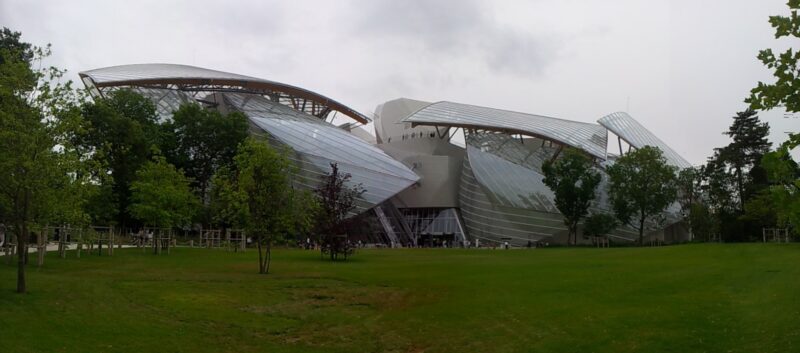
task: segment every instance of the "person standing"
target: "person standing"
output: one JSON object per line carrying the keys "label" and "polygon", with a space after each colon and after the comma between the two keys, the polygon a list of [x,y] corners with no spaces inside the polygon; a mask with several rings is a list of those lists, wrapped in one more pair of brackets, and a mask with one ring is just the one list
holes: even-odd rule
{"label": "person standing", "polygon": [[4,247],[5,245],[5,225],[2,223],[0,223],[0,247]]}

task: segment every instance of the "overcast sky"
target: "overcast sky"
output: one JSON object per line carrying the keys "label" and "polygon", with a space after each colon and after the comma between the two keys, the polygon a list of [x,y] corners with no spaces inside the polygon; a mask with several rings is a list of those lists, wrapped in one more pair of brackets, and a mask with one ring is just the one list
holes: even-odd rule
{"label": "overcast sky", "polygon": [[[589,122],[615,111],[626,111],[694,164],[703,163],[714,147],[727,144],[726,130],[734,113],[747,107],[742,101],[759,80],[772,82],[771,73],[756,60],[757,51],[766,47],[785,48],[788,43],[776,41],[767,20],[770,15],[787,13],[786,0],[645,0],[419,1],[387,0],[319,1],[68,1],[0,0],[0,25],[22,32],[24,40],[36,44],[53,43],[53,55],[48,63],[67,69],[75,81],[79,71],[114,65],[157,62],[186,64],[249,75],[296,85],[328,95],[370,116],[381,102],[402,97],[430,101],[446,100]],[[784,140],[786,131],[799,131],[800,119],[785,118],[781,111],[763,113],[761,117],[772,125],[772,139],[776,142]]]}

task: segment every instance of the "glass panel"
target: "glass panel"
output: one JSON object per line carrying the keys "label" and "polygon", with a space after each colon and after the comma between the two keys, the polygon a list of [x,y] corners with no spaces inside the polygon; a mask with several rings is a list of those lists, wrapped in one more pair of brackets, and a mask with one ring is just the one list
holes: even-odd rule
{"label": "glass panel", "polygon": [[628,114],[623,112],[618,112],[606,116],[598,120],[600,124],[619,136],[634,147],[639,148],[646,146],[653,146],[661,149],[668,163],[681,169],[690,167],[692,165],[670,147]]}
{"label": "glass panel", "polygon": [[450,126],[463,126],[483,128],[496,131],[507,130],[517,131],[558,141],[564,144],[576,147],[584,150],[588,153],[602,159],[606,159],[607,137],[607,130],[600,125],[560,119],[537,115],[509,111],[449,102],[440,102],[429,105],[402,121],[407,122],[414,122],[433,125]]}
{"label": "glass panel", "polygon": [[352,177],[349,185],[361,184],[366,191],[359,200],[357,213],[384,201],[416,182],[420,178],[401,163],[391,158],[382,151],[353,135],[311,116],[256,95],[224,93],[224,100],[231,108],[244,112],[255,126],[270,135],[274,140],[294,150],[292,158],[299,168],[295,182],[299,186],[311,189],[317,185],[324,172],[330,170],[330,164],[336,162],[343,173],[349,173]]}

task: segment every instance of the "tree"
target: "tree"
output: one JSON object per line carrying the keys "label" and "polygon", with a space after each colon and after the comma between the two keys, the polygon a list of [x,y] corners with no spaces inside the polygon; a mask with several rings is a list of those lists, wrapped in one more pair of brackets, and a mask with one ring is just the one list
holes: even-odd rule
{"label": "tree", "polygon": [[[693,239],[698,239],[702,241],[710,241],[713,235],[719,231],[720,213],[732,208],[731,190],[734,184],[732,177],[723,171],[718,170],[718,174],[707,174],[706,165],[698,168],[694,167],[687,168],[680,171],[677,178],[677,199],[680,205],[683,219],[689,226]],[[712,210],[709,200],[717,200],[717,204],[728,205],[720,209]]]}
{"label": "tree", "polygon": [[273,244],[284,239],[286,233],[292,233],[295,229],[297,213],[293,209],[297,199],[296,193],[291,184],[291,177],[294,167],[284,153],[280,152],[269,146],[267,141],[250,137],[240,147],[235,160],[238,173],[238,189],[247,201],[247,233],[255,236],[259,254],[259,274],[268,274],[271,261],[271,251]]}
{"label": "tree", "polygon": [[648,221],[658,221],[661,214],[676,198],[675,174],[676,168],[666,164],[666,160],[659,148],[650,146],[646,146],[628,153],[618,159],[608,170],[610,180],[609,195],[616,216],[622,223],[627,224],[637,229],[639,234],[639,244],[643,245],[643,235]]}
{"label": "tree", "polygon": [[601,213],[596,213],[587,217],[583,226],[585,235],[597,237],[603,237],[615,229],[617,225],[617,220],[613,215]]}
{"label": "tree", "polygon": [[[759,52],[758,59],[772,71],[777,80],[771,84],[759,82],[756,88],[751,89],[751,95],[745,101],[750,104],[752,109],[767,110],[782,106],[789,112],[800,112],[800,91],[796,88],[800,87],[800,67],[798,63],[800,52],[796,52],[794,48],[790,48],[777,55],[770,49],[766,49]],[[789,37],[800,38],[800,18],[797,13],[800,8],[800,0],[789,0],[787,4],[791,12],[791,16],[771,16],[768,21],[775,30],[775,38]]]}
{"label": "tree", "polygon": [[565,224],[568,230],[568,243],[576,244],[577,240],[577,231],[579,222],[588,214],[589,207],[595,196],[595,191],[601,179],[600,174],[592,168],[592,162],[585,154],[573,148],[568,148],[563,157],[555,161],[546,161],[542,167],[545,177],[542,181],[554,192],[556,206],[563,216]]}
{"label": "tree", "polygon": [[793,149],[800,145],[800,134],[792,134],[789,140],[784,143],[775,151],[769,153],[764,156],[763,161],[764,168],[767,170],[769,179],[772,185],[769,189],[769,196],[774,206],[778,206],[774,209],[777,219],[777,223],[785,226],[792,227],[795,234],[800,234],[800,200],[800,169],[789,153]]}
{"label": "tree", "polygon": [[[763,165],[771,185],[768,192],[774,206],[778,224],[794,226],[794,231],[798,233],[797,225],[800,224],[800,174],[796,163],[788,153],[800,144],[800,134],[791,134],[789,140],[780,146],[776,151],[765,154],[762,160]],[[759,82],[757,86],[751,90],[751,94],[746,100],[752,109],[768,110],[783,106],[788,112],[800,112],[800,93],[796,87],[800,87],[800,67],[797,62],[800,58],[800,53],[792,47],[777,55],[770,49],[760,51],[758,58],[767,68],[771,69],[776,80],[773,84]],[[769,22],[775,30],[775,38],[789,37],[800,38],[800,18],[797,13],[800,8],[800,0],[790,0],[786,3],[790,10],[790,16],[771,16]]]}
{"label": "tree", "polygon": [[301,240],[305,237],[311,237],[311,232],[315,229],[320,212],[320,205],[317,198],[313,192],[308,190],[296,190],[293,196],[292,209],[292,227],[291,231],[296,235],[295,239]]}
{"label": "tree", "polygon": [[[29,64],[34,60],[37,50],[42,48],[33,47],[31,44],[21,41],[21,33],[12,31],[8,28],[4,27],[0,33],[0,59],[0,65],[11,64],[11,65],[22,64],[30,69]],[[21,72],[22,76],[15,76],[21,78],[31,84],[35,81],[35,74],[32,70],[25,72]],[[10,78],[10,76],[4,76],[4,79]],[[14,86],[4,86],[9,88]]]}
{"label": "tree", "polygon": [[769,132],[769,125],[760,121],[754,110],[746,110],[733,117],[733,122],[725,134],[731,137],[732,141],[729,145],[715,150],[714,161],[726,166],[728,173],[732,174],[735,182],[736,188],[735,198],[740,212],[744,212],[744,205],[751,196],[766,185],[760,165],[761,159],[765,153],[769,152],[771,144],[767,139]]}
{"label": "tree", "polygon": [[714,235],[719,233],[720,229],[720,219],[719,215],[713,213],[710,207],[705,203],[693,203],[689,212],[689,221],[694,239],[699,239],[707,242],[711,240]]}
{"label": "tree", "polygon": [[190,182],[182,173],[160,156],[156,156],[153,161],[146,162],[136,174],[136,178],[131,185],[131,203],[129,207],[130,214],[147,226],[153,226],[163,228],[170,228],[189,224],[198,206],[198,201],[191,191],[189,186]]}
{"label": "tree", "polygon": [[320,178],[320,185],[314,190],[319,202],[319,217],[318,228],[321,234],[322,251],[329,253],[331,260],[336,260],[339,255],[344,255],[345,259],[351,250],[347,239],[348,217],[356,206],[356,201],[366,190],[359,184],[348,186],[351,177],[350,173],[342,173],[336,163],[330,163],[331,171],[323,174]]}
{"label": "tree", "polygon": [[760,232],[761,228],[770,224],[761,223],[762,217],[747,217],[745,206],[768,186],[766,173],[761,166],[762,156],[769,151],[771,144],[767,139],[769,132],[769,124],[760,122],[754,110],[746,110],[733,117],[733,122],[725,134],[731,137],[731,142],[726,146],[715,149],[714,155],[709,159],[703,171],[711,209],[713,215],[718,218],[721,234],[727,240],[736,240],[741,241],[751,239]]}
{"label": "tree", "polygon": [[677,191],[677,199],[681,207],[681,212],[683,219],[688,225],[693,237],[697,235],[698,227],[694,222],[697,221],[697,212],[704,212],[708,216],[707,208],[703,203],[703,193],[702,188],[704,180],[701,168],[689,167],[679,171],[676,181]]}
{"label": "tree", "polygon": [[234,227],[243,227],[247,222],[247,196],[239,191],[236,175],[237,174],[227,167],[222,167],[216,171],[211,180],[211,184],[209,206],[213,223],[220,226],[225,230]]}
{"label": "tree", "polygon": [[42,49],[20,41],[21,34],[4,28],[0,33],[0,210],[4,210],[0,222],[11,225],[17,239],[18,259],[17,292],[26,293],[25,258],[31,226],[55,217],[55,206],[60,189],[71,185],[66,153],[57,149],[55,136],[57,127],[55,115],[69,110],[76,101],[69,82],[62,84],[55,83],[62,77],[64,72],[55,68],[33,69],[33,63],[38,63],[50,54],[49,46]]}
{"label": "tree", "polygon": [[107,206],[117,206],[113,217],[120,226],[130,225],[133,220],[129,212],[131,201],[131,185],[139,168],[150,160],[154,151],[158,151],[159,134],[158,119],[155,107],[151,101],[137,93],[129,90],[119,90],[108,93],[105,99],[100,99],[95,102],[86,102],[82,108],[83,124],[75,134],[73,143],[83,154],[83,159],[90,160],[98,166],[98,171],[93,177],[104,186],[111,183],[110,188],[102,190],[108,192],[99,202],[108,202]]}
{"label": "tree", "polygon": [[162,137],[163,150],[168,161],[184,171],[187,176],[192,180],[192,185],[202,201],[207,201],[209,186],[212,177],[217,170],[223,167],[232,168],[238,147],[248,135],[248,121],[246,116],[238,111],[223,115],[217,111],[205,109],[198,104],[185,104],[175,111],[171,121],[165,122],[162,126],[164,133]]}

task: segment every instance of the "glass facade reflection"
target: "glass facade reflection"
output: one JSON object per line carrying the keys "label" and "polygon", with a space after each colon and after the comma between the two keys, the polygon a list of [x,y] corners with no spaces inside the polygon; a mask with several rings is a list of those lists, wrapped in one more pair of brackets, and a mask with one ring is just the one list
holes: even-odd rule
{"label": "glass facade reflection", "polygon": [[416,243],[420,246],[441,246],[443,241],[449,242],[451,246],[461,246],[467,238],[460,221],[458,213],[455,208],[407,208],[401,210],[406,223],[410,226],[411,233]]}
{"label": "glass facade reflection", "polygon": [[418,177],[404,165],[388,156],[381,150],[341,129],[311,116],[270,100],[261,96],[238,93],[222,93],[222,97],[227,107],[242,112],[248,116],[253,126],[269,135],[272,140],[289,147],[293,152],[291,157],[298,167],[296,182],[304,188],[315,188],[321,175],[330,170],[330,163],[336,163],[342,172],[351,174],[350,186],[361,184],[365,191],[358,203],[358,208],[354,213],[359,213],[385,201],[389,198],[417,181]]}
{"label": "glass facade reflection", "polygon": [[[614,156],[607,153],[609,130],[637,149],[649,144],[661,148],[670,164],[683,168],[690,164],[653,134],[625,113],[615,113],[602,118],[596,124],[450,102],[431,103],[404,99],[387,102],[379,111],[389,119],[381,122],[376,111],[377,147],[347,130],[327,122],[343,115],[359,124],[368,124],[369,118],[325,96],[291,85],[242,75],[182,65],[162,64],[142,64],[117,66],[81,72],[80,76],[90,93],[97,98],[117,89],[132,89],[153,101],[162,120],[170,119],[174,111],[184,104],[197,104],[224,112],[239,111],[248,116],[252,134],[263,136],[274,146],[285,150],[297,168],[293,181],[297,187],[313,190],[333,162],[352,177],[350,185],[360,184],[366,191],[357,201],[357,208],[353,213],[353,240],[392,246],[454,246],[477,240],[484,244],[523,246],[533,243],[562,242],[567,232],[562,216],[556,208],[553,194],[543,181],[542,164],[559,157],[564,148],[574,147],[593,157],[602,179],[590,212],[612,213],[607,194],[608,178],[603,169],[614,163]],[[680,209],[675,203],[656,221],[650,223],[648,228],[663,230],[662,237],[681,240]],[[623,225],[608,236],[618,240],[636,240],[638,233]],[[457,131],[464,132],[464,146],[449,143]]]}

